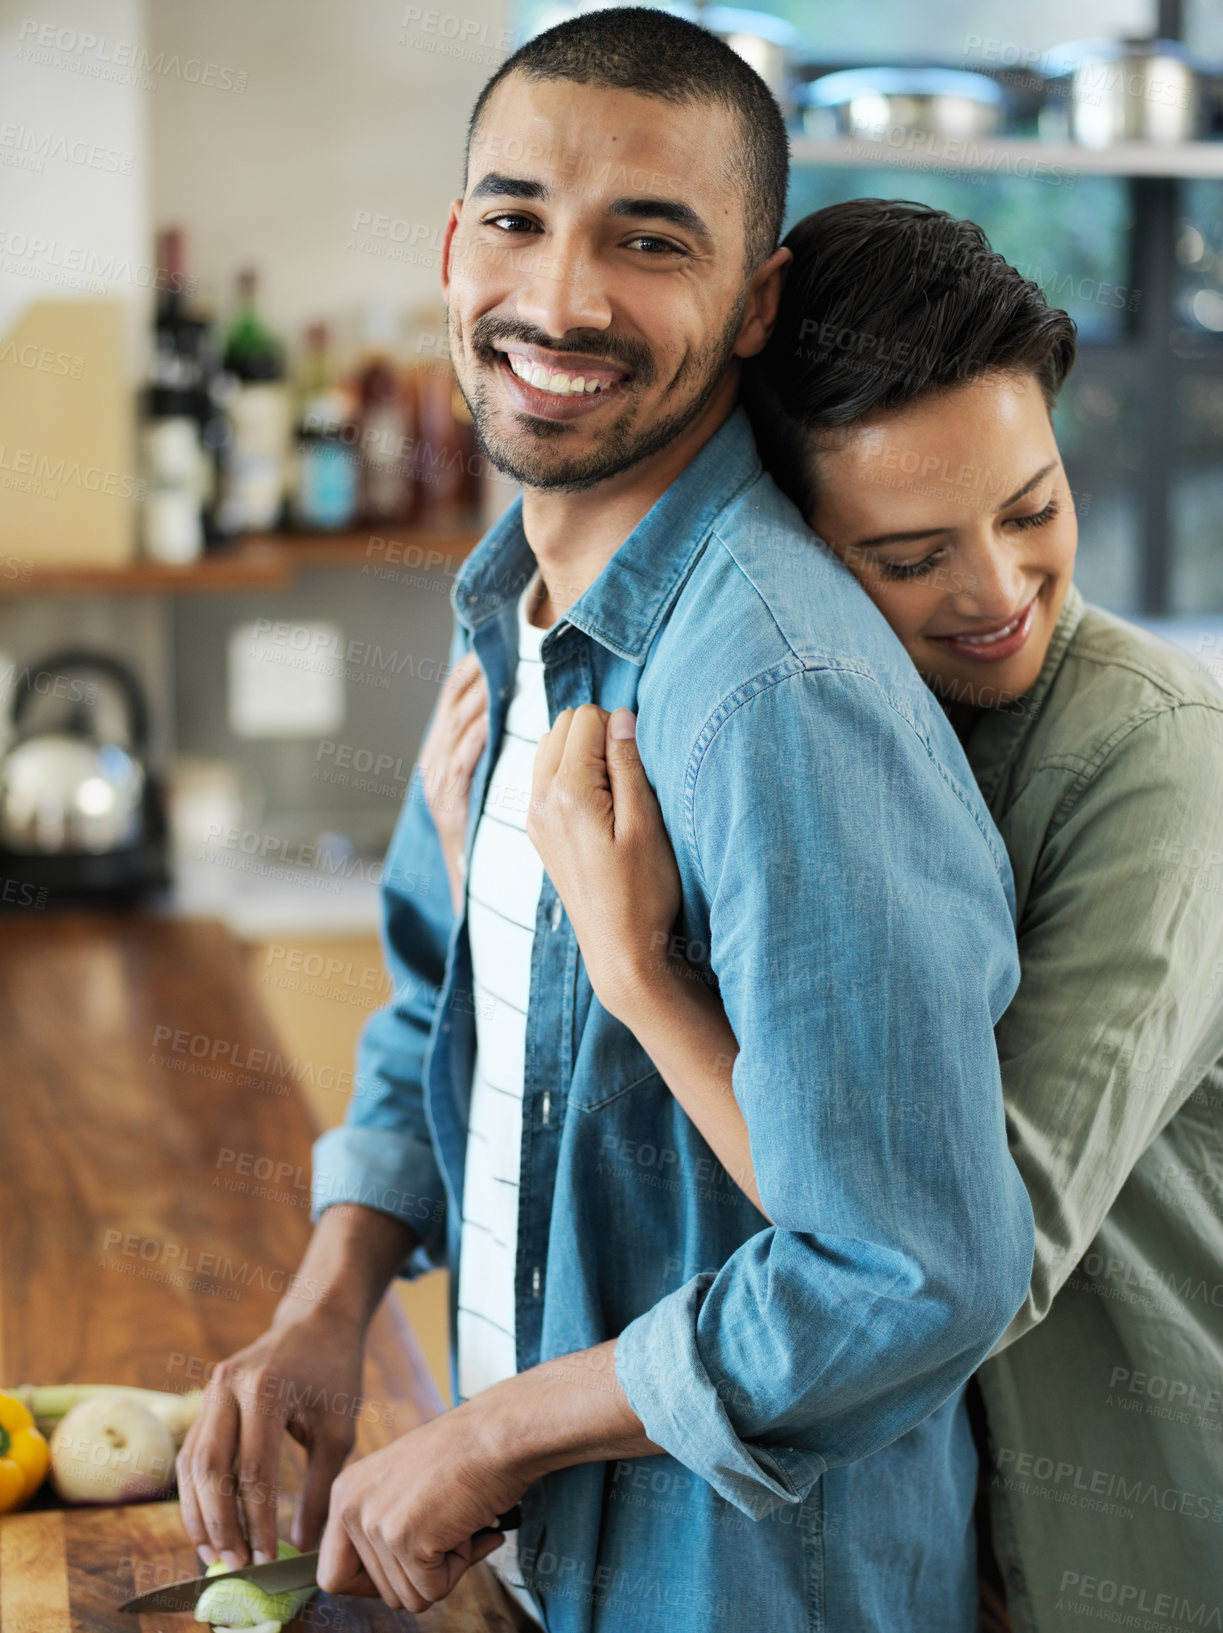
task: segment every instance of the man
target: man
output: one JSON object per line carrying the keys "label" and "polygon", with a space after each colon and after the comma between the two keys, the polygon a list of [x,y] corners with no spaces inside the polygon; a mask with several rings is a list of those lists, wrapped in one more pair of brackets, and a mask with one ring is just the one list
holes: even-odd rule
{"label": "man", "polygon": [[[526,44],[486,86],[472,118],[465,194],[450,210],[443,271],[454,366],[489,456],[526,490],[458,575],[452,660],[474,649],[490,696],[489,745],[475,773],[468,899],[456,919],[434,825],[416,779],[387,858],[386,943],[396,996],[366,1027],[350,1118],[315,1147],[315,1233],[299,1279],[319,1297],[284,1301],[271,1331],[226,1364],[180,1462],[184,1517],[195,1542],[234,1561],[247,1557],[227,1477],[236,1463],[253,1550],[273,1552],[275,1458],[283,1423],[256,1410],[259,1381],[275,1372],[320,1395],[358,1391],[364,1328],[392,1276],[450,1263],[459,1406],[340,1474],[351,1431],[320,1408],[289,1419],[311,1458],[293,1538],[312,1545],[328,1511],[319,1582],[333,1592],[369,1580],[387,1603],[421,1610],[491,1552],[526,1612],[550,1630],[702,1628],[966,1633],[976,1624],[971,1515],[976,1466],[959,1391],[1026,1295],[1033,1240],[1030,1207],[1006,1147],[992,1028],[1017,984],[1008,865],[951,730],[879,615],[763,474],[736,396],[738,365],[768,338],[787,254],[775,249],[785,202],[786,136],[776,105],[746,64],[706,32],[658,12],[627,8],[578,17]],[[708,964],[741,1047],[733,1075],[771,1228],[717,1166],[636,1041],[594,998],[555,889],[528,865],[521,792],[534,741],[561,710],[590,704],[638,711],[640,752],[678,852],[688,956]],[[517,1502],[522,1516],[511,1547],[494,1524]]]}

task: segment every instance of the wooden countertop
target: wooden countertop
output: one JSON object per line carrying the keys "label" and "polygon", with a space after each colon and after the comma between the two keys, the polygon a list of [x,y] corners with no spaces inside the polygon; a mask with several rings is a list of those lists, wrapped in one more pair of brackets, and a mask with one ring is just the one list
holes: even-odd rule
{"label": "wooden countertop", "polygon": [[[263,1331],[308,1239],[311,1124],[299,1083],[310,1062],[287,1060],[261,1010],[238,943],[217,924],[114,915],[59,917],[50,914],[0,921],[0,1054],[5,1084],[5,1124],[0,1146],[0,1383],[109,1382],[180,1391],[198,1386],[206,1370]],[[197,1625],[185,1618],[120,1615],[114,1607],[130,1594],[199,1570],[175,1501],[99,1509],[60,1509],[46,1487],[28,1511],[0,1518],[0,1624],[6,1633],[148,1633]],[[357,1455],[372,1451],[442,1409],[441,1400],[394,1297],[387,1295],[371,1329],[364,1387],[368,1408],[358,1425]],[[511,1628],[488,1566],[479,1565],[444,1603],[419,1618],[369,1600],[316,1601],[319,1622],[352,1633],[417,1627],[439,1633]],[[281,1474],[286,1493],[294,1491],[305,1459],[287,1436]]]}

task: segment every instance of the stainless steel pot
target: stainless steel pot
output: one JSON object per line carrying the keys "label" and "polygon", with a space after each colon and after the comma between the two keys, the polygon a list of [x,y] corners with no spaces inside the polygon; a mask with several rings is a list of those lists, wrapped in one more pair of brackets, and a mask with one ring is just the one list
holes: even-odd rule
{"label": "stainless steel pot", "polygon": [[794,109],[793,66],[802,43],[798,30],[785,20],[757,10],[719,5],[699,7],[694,19],[729,44],[761,77],[777,99],[784,113],[789,115]]}
{"label": "stainless steel pot", "polygon": [[1005,101],[1001,89],[987,76],[953,70],[879,68],[844,70],[824,75],[805,86],[799,96],[805,107],[804,124],[809,134],[819,137],[850,135],[864,140],[887,141],[910,132],[954,140],[979,138],[995,133],[1003,123]]}
{"label": "stainless steel pot", "polygon": [[1092,149],[1104,149],[1121,142],[1144,142],[1165,146],[1198,138],[1204,131],[1204,101],[1201,76],[1192,55],[1177,41],[1148,39],[1144,40],[1089,40],[1074,42],[1051,51],[1043,67],[1051,83],[1050,107],[1056,110],[1056,98],[1064,97],[1069,133],[1074,140]]}

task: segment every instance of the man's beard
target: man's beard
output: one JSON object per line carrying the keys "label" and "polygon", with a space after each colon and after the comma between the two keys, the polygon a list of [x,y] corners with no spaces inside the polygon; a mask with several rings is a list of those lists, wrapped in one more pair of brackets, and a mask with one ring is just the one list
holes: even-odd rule
{"label": "man's beard", "polygon": [[[610,425],[597,446],[573,457],[544,461],[538,443],[562,437],[574,422],[541,419],[510,408],[530,424],[515,436],[500,436],[494,429],[487,382],[480,380],[471,388],[459,377],[458,383],[484,453],[500,472],[525,486],[542,491],[581,492],[622,473],[668,446],[695,420],[716,391],[732,358],[747,296],[742,297],[716,340],[687,358],[669,389],[673,392],[692,381],[685,400],[653,425],[636,426],[631,410]],[[543,333],[505,319],[481,318],[473,327],[471,349],[479,359],[502,368],[492,342],[511,340],[553,351],[563,360],[566,349],[589,358],[607,358],[631,372],[630,383],[613,388],[631,400],[651,383],[658,372],[651,354],[641,341],[615,340],[603,331],[575,331],[561,348]],[[450,349],[455,365],[464,355],[453,315],[448,314]],[[533,437],[538,445],[534,449],[520,445]]]}

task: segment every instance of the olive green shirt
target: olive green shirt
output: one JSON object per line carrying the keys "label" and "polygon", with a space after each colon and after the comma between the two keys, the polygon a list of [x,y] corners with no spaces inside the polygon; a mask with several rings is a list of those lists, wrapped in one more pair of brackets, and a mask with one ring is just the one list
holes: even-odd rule
{"label": "olive green shirt", "polygon": [[1012,1150],[1033,1200],[1037,1251],[1029,1299],[980,1374],[991,1439],[990,1489],[995,1541],[1016,1633],[1045,1633],[1102,1624],[1168,1633],[1223,1626],[1223,693],[1200,665],[1160,640],[1085,603],[1072,588],[1035,687],[1009,709],[976,713],[963,744],[1014,864],[1022,977],[1017,996],[996,1030]]}

